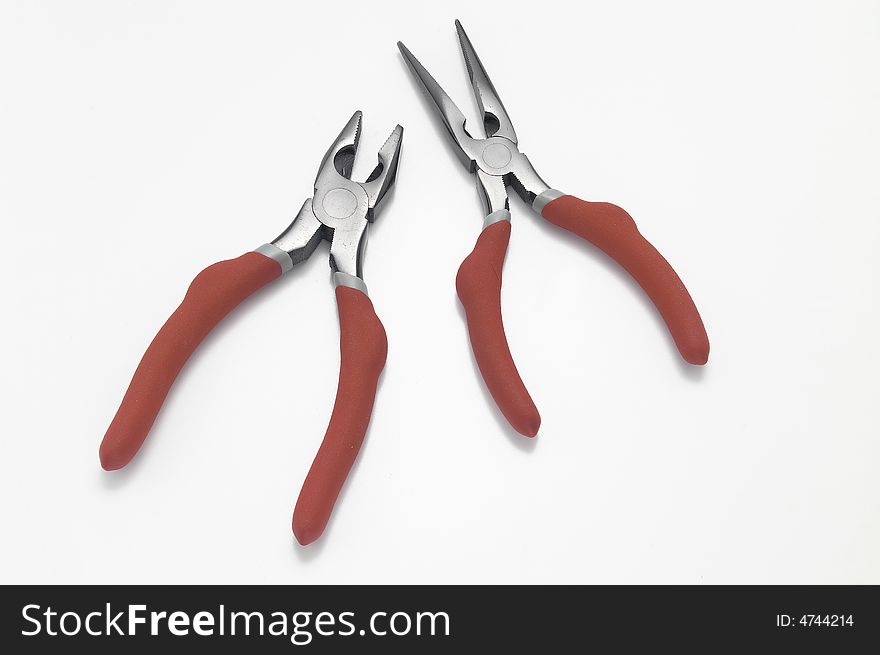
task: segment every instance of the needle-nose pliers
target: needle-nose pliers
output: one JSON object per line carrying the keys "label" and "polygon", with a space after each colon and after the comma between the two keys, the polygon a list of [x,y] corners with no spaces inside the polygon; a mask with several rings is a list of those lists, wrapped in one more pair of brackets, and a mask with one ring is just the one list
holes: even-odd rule
{"label": "needle-nose pliers", "polygon": [[614,259],[637,281],[651,299],[664,320],[683,358],[690,364],[705,364],[708,358],[709,342],[702,320],[692,299],[681,280],[664,257],[641,235],[629,214],[618,206],[602,202],[587,202],[549,187],[538,175],[526,155],[520,152],[514,127],[496,91],[460,22],[455,20],[460,45],[475,96],[481,111],[486,138],[479,138],[466,122],[464,115],[433,77],[401,42],[397,44],[406,62],[427,93],[444,124],[464,165],[474,174],[484,207],[484,225],[475,247],[462,264],[456,278],[457,291],[466,313],[468,330],[474,356],[487,387],[502,413],[516,430],[527,437],[535,436],[540,425],[540,416],[516,369],[505,336],[500,305],[502,269],[511,231],[507,186],[511,188],[542,217],[592,243]]}
{"label": "needle-nose pliers", "polygon": [[359,140],[362,114],[356,111],[325,155],[314,183],[314,196],[307,199],[288,228],[275,240],[237,258],[213,264],[196,275],[183,300],[152,341],[135,372],[125,396],[101,443],[99,454],[104,470],[121,469],[134,457],[147,436],[178,373],[199,344],[224,317],[250,295],[309,257],[323,240],[330,241],[330,262],[339,315],[341,362],[336,399],[327,431],[304,483],[293,513],[292,527],[297,540],[304,546],[321,536],[343,484],[358,453],[370,420],[379,376],[384,367],[387,350],[386,334],[367,294],[362,271],[367,228],[374,219],[376,209],[396,179],[403,128],[398,124],[378,153],[378,164],[364,184],[350,180]]}

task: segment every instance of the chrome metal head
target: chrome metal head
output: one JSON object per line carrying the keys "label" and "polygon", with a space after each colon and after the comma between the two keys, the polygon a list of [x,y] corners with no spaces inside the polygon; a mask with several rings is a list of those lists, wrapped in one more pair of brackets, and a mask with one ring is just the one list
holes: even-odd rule
{"label": "chrome metal head", "polygon": [[358,149],[362,118],[362,112],[356,110],[324,156],[315,180],[313,197],[305,201],[298,215],[287,229],[272,244],[289,253],[294,265],[309,257],[322,238],[331,242],[330,261],[332,270],[361,278],[367,225],[375,219],[375,210],[395,182],[403,133],[403,126],[397,125],[378,152],[378,164],[363,184],[350,179]]}
{"label": "chrome metal head", "polygon": [[465,116],[431,75],[402,42],[398,42],[398,47],[406,62],[432,101],[456,147],[456,151],[469,171],[477,173],[477,184],[487,214],[508,207],[506,187],[511,186],[528,203],[549,187],[538,175],[525,155],[519,151],[517,137],[511,121],[480,59],[460,22],[456,19],[455,24],[474,95],[482,113],[482,125],[485,138],[475,137],[474,130],[467,129]]}
{"label": "chrome metal head", "polygon": [[316,177],[312,204],[315,215],[328,227],[334,228],[347,219],[360,217],[372,222],[376,207],[394,183],[396,177],[398,161],[403,132],[403,128],[398,124],[378,152],[378,164],[363,184],[350,179],[358,149],[362,120],[362,111],[356,111],[325,154]]}

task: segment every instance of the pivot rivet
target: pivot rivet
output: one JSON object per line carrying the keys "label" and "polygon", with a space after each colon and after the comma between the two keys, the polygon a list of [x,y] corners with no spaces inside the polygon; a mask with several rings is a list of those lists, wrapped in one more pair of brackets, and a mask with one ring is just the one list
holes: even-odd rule
{"label": "pivot rivet", "polygon": [[356,210],[358,206],[358,201],[356,196],[350,190],[343,188],[337,188],[329,191],[325,194],[322,204],[324,211],[331,217],[337,219],[344,219],[350,217]]}
{"label": "pivot rivet", "polygon": [[483,160],[487,166],[497,169],[501,169],[505,167],[510,163],[512,156],[510,149],[503,144],[498,142],[489,144],[483,149],[482,156]]}

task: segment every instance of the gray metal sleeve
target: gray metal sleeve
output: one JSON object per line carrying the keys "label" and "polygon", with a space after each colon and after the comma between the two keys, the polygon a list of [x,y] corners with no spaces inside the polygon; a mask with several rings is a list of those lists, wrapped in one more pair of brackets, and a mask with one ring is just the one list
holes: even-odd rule
{"label": "gray metal sleeve", "polygon": [[274,260],[278,262],[281,267],[283,274],[289,271],[293,268],[293,262],[289,254],[285,251],[272,244],[267,243],[259,247],[254,251]]}
{"label": "gray metal sleeve", "polygon": [[342,272],[334,272],[332,275],[332,280],[334,287],[344,286],[356,289],[369,296],[366,284],[361,278]]}
{"label": "gray metal sleeve", "polygon": [[532,205],[534,211],[541,215],[545,206],[552,201],[567,194],[555,189],[547,189],[536,197]]}
{"label": "gray metal sleeve", "polygon": [[501,209],[491,213],[484,218],[483,229],[484,229],[495,223],[503,221],[511,221],[511,212],[505,209]]}

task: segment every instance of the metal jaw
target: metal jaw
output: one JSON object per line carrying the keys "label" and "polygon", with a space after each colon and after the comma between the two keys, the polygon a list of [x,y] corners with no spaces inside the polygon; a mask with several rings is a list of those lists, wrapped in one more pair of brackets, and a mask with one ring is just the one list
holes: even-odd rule
{"label": "metal jaw", "polygon": [[401,54],[431,99],[457,148],[457,152],[468,170],[476,174],[478,188],[487,215],[509,208],[507,187],[512,187],[529,205],[549,187],[539,176],[526,156],[518,150],[516,134],[511,121],[493,85],[460,22],[456,19],[455,24],[474,95],[481,110],[483,128],[486,138],[475,138],[467,128],[464,115],[438,83],[402,42],[397,42]]}
{"label": "metal jaw", "polygon": [[[363,285],[362,275],[367,226],[374,220],[376,208],[395,182],[403,133],[403,128],[398,124],[378,152],[378,164],[364,183],[351,181],[351,174],[358,147],[362,117],[362,111],[356,111],[324,156],[315,181],[313,197],[305,200],[297,216],[286,230],[273,241],[272,245],[286,252],[294,266],[308,258],[324,238],[330,242],[330,264],[336,283],[359,287]],[[360,279],[360,284],[350,278]]]}

